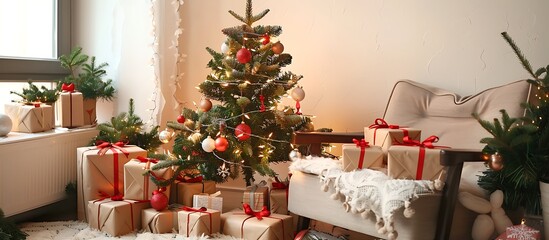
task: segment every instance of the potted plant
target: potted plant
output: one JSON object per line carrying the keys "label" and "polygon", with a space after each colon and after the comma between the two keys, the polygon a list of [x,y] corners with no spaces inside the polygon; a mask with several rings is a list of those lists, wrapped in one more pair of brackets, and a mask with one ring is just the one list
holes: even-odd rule
{"label": "potted plant", "polygon": [[109,65],[106,63],[96,64],[95,58],[94,56],[90,57],[82,53],[82,48],[78,47],[73,49],[69,55],[62,55],[59,59],[62,67],[70,71],[70,75],[61,80],[61,83],[72,83],[75,85],[75,89],[82,93],[84,100],[84,125],[96,124],[96,105],[97,99],[100,99],[110,101],[114,98],[115,90],[112,84],[112,79],[104,80],[106,73],[105,68]]}
{"label": "potted plant", "polygon": [[[492,136],[481,140],[485,145],[484,152],[490,155],[490,169],[484,172],[479,178],[478,182],[481,187],[492,192],[499,189],[505,193],[504,204],[505,209],[524,209],[526,214],[541,215],[542,209],[540,190],[540,184],[549,182],[549,130],[547,126],[549,118],[549,76],[548,72],[549,66],[540,68],[534,72],[529,62],[506,32],[502,36],[510,45],[518,57],[522,65],[533,78],[528,80],[532,85],[535,92],[533,93],[534,99],[528,103],[521,104],[525,109],[525,116],[516,118],[510,117],[505,110],[501,110],[502,118],[493,120],[493,122],[479,119],[478,115],[474,115],[479,122]],[[545,222],[549,222],[547,218]]]}

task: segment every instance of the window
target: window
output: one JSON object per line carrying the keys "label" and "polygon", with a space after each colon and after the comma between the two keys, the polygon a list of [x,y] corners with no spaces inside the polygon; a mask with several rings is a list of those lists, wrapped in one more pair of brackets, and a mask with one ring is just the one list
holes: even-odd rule
{"label": "window", "polygon": [[61,78],[68,73],[61,67],[57,59],[59,55],[70,53],[70,0],[0,0],[0,36],[3,36],[0,40],[0,84],[3,82],[50,81]]}

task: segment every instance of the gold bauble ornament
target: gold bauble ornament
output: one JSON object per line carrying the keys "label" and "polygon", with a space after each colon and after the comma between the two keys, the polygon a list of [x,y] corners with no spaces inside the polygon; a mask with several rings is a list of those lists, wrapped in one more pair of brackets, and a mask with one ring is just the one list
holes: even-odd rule
{"label": "gold bauble ornament", "polygon": [[489,166],[492,170],[496,171],[500,171],[504,166],[503,158],[500,154],[496,152],[490,156]]}
{"label": "gold bauble ornament", "polygon": [[273,53],[277,54],[281,54],[284,50],[284,45],[279,42],[272,44],[271,51],[272,49]]}
{"label": "gold bauble ornament", "polygon": [[200,140],[202,136],[200,133],[196,132],[194,133],[193,133],[190,135],[189,135],[187,139],[193,142],[194,143],[198,143]]}
{"label": "gold bauble ornament", "polygon": [[209,99],[205,98],[204,98],[200,101],[199,105],[199,109],[203,112],[208,112],[212,107],[212,103]]}
{"label": "gold bauble ornament", "polygon": [[174,134],[167,129],[164,130],[159,133],[159,140],[163,143],[168,143],[171,139],[173,135]]}

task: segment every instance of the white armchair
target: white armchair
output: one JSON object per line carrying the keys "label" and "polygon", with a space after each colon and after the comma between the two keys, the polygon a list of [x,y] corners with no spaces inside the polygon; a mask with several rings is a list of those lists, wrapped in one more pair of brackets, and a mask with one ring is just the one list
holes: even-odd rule
{"label": "white armchair", "polygon": [[[477,214],[463,207],[457,200],[458,191],[467,191],[479,196],[487,197],[487,193],[477,186],[478,174],[485,169],[482,159],[480,139],[489,135],[471,115],[477,112],[482,119],[500,118],[500,109],[506,109],[510,116],[522,116],[524,111],[519,104],[530,99],[531,85],[524,80],[514,82],[501,86],[488,89],[472,96],[462,97],[450,92],[408,80],[396,82],[392,92],[383,117],[388,123],[422,129],[422,136],[439,136],[439,145],[449,146],[452,148],[441,151],[441,165],[445,167],[446,179],[444,190],[439,194],[424,194],[410,204],[416,213],[410,218],[404,217],[402,208],[394,216],[394,225],[398,230],[398,239],[470,239],[472,224]],[[289,193],[289,210],[300,217],[300,226],[306,229],[309,219],[314,219],[380,238],[388,237],[377,232],[375,219],[363,219],[360,215],[345,211],[340,201],[331,199],[331,192],[323,192],[317,175],[300,172],[294,172],[291,179]],[[309,145],[310,154],[319,154],[322,143],[352,143],[353,138],[364,138],[363,131],[355,133],[339,133],[297,132],[294,137],[294,143],[301,145]]]}

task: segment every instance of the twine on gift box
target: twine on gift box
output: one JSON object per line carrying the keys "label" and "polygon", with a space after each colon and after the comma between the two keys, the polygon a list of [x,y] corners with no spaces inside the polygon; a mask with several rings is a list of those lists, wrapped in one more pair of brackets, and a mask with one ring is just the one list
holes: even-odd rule
{"label": "twine on gift box", "polygon": [[75,87],[73,83],[68,84],[64,83],[62,85],[62,91],[65,93],[69,93],[69,107],[70,111],[69,118],[69,122],[70,122],[69,126],[73,127],[73,119],[72,117],[73,113],[72,94],[75,90]]}
{"label": "twine on gift box", "polygon": [[208,209],[204,207],[198,208],[198,209],[185,206],[179,208],[184,211],[190,212],[191,213],[187,214],[187,220],[186,222],[187,236],[185,237],[189,237],[190,233],[190,215],[194,213],[199,213],[199,216],[201,213],[205,213],[208,214],[209,218],[209,224],[210,222],[209,229],[209,235],[212,235],[213,231],[213,226],[212,213],[211,213],[206,210]]}
{"label": "twine on gift box", "polygon": [[374,129],[373,140],[373,145],[376,145],[376,134],[378,129],[382,128],[395,129],[399,129],[403,131],[404,138],[405,136],[406,138],[409,134],[407,129],[402,128],[400,128],[405,126],[402,126],[390,124],[388,124],[385,120],[381,118],[376,118],[373,125],[372,123],[369,127],[371,130],[372,128]]}

